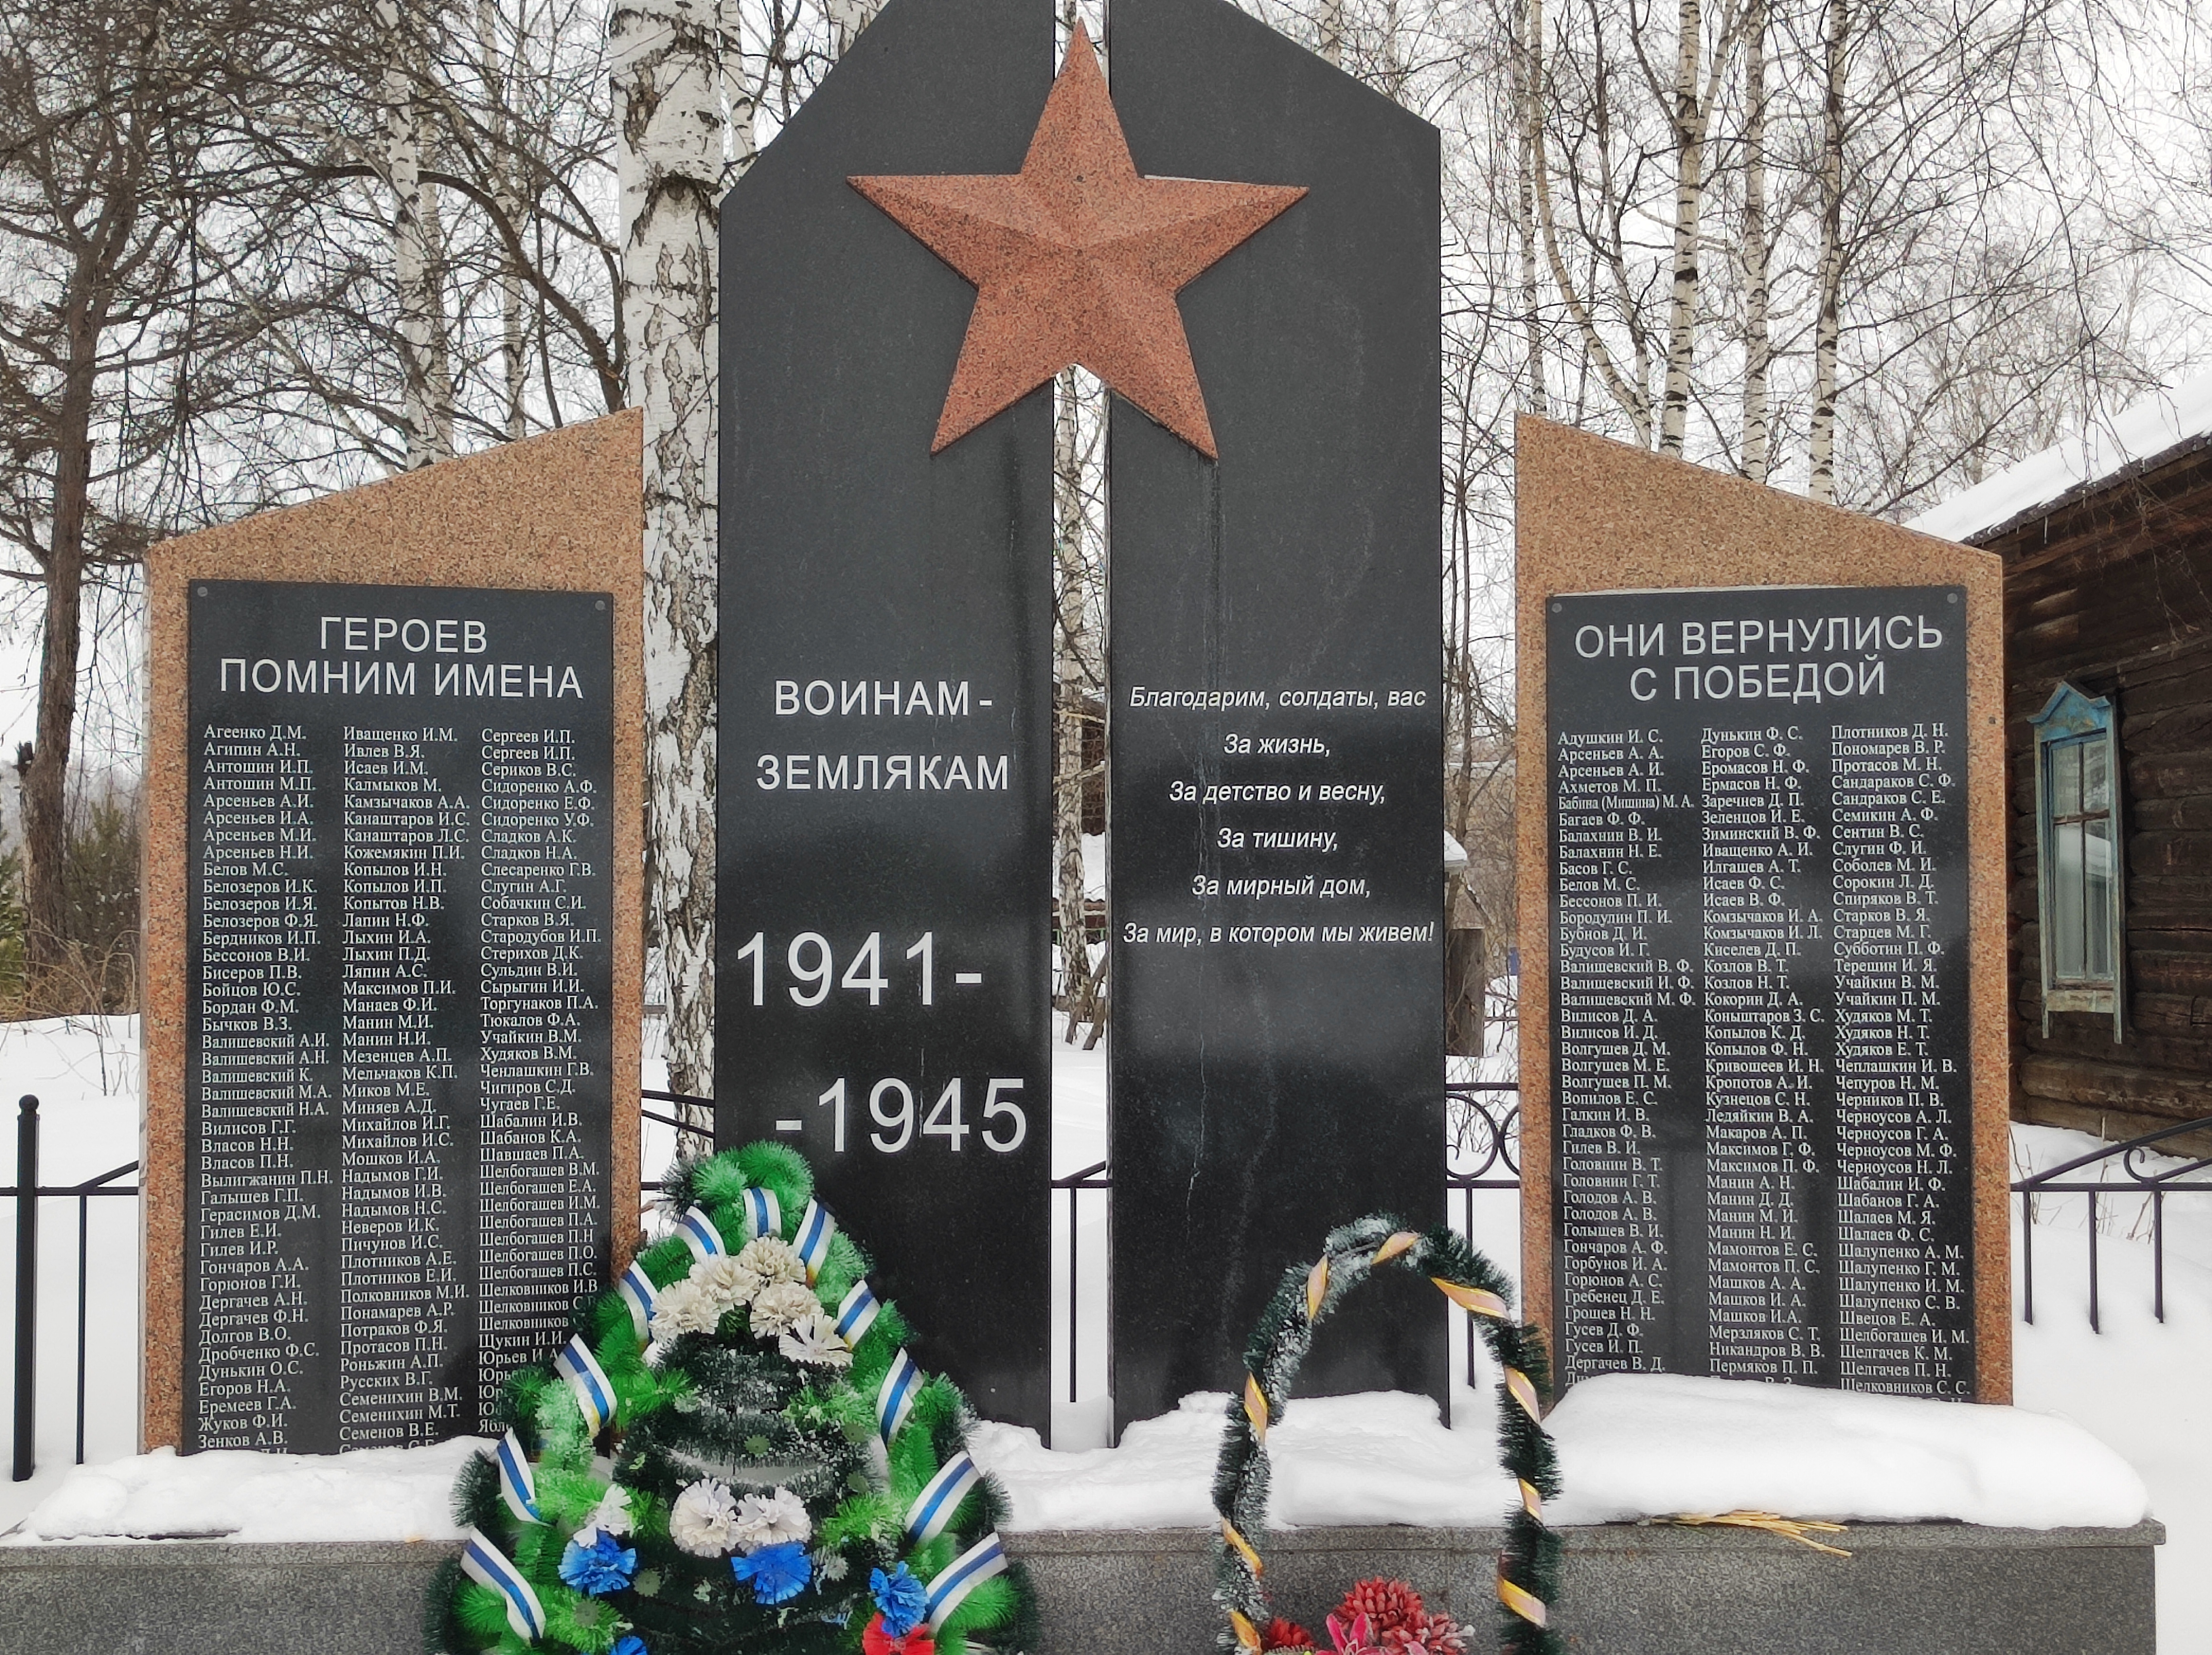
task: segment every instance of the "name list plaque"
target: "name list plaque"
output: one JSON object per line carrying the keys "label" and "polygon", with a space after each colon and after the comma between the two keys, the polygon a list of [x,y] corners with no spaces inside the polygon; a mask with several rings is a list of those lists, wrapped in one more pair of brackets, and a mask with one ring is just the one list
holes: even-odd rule
{"label": "name list plaque", "polygon": [[1966,615],[1960,587],[1746,589],[1563,596],[1547,600],[1558,1363],[1565,1383],[1608,1372],[1668,1372],[1950,1398],[1975,1394],[1968,1024]]}
{"label": "name list plaque", "polygon": [[613,599],[588,592],[205,581],[190,585],[184,1446],[317,1452],[425,1442],[483,1430],[506,1376],[559,1347],[574,1299],[604,1282],[611,1258]]}

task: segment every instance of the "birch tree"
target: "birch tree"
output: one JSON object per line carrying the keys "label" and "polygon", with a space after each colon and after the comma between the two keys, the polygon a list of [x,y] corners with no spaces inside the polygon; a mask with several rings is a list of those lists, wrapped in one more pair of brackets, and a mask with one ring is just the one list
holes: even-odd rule
{"label": "birch tree", "polygon": [[1103,646],[1104,552],[1100,511],[1105,394],[1103,385],[1086,372],[1069,367],[1055,379],[1054,469],[1055,638],[1054,828],[1055,846],[1056,924],[1062,961],[1056,999],[1067,1019],[1064,1038],[1072,1043],[1079,1027],[1089,1026],[1086,1048],[1096,1045],[1104,1027],[1103,962],[1094,963],[1090,952],[1087,878],[1084,851],[1085,798],[1095,776],[1085,759],[1088,708],[1104,700]]}
{"label": "birch tree", "polygon": [[1744,356],[1741,452],[1741,473],[1752,482],[1766,482],[1770,466],[1770,373],[1773,350],[1769,324],[1771,247],[1767,214],[1767,76],[1768,0],[1749,0],[1744,27],[1743,98],[1743,191],[1741,233],[1738,242],[1743,295]]}
{"label": "birch tree", "polygon": [[618,0],[609,21],[610,58],[617,106],[623,235],[618,296],[631,402],[643,409],[647,868],[652,938],[664,973],[671,1089],[703,1094],[713,1071],[717,554],[715,501],[716,206],[726,163],[722,21],[710,0]]}
{"label": "birch tree", "polygon": [[1840,336],[1840,306],[1846,249],[1844,236],[1844,154],[1845,130],[1845,88],[1850,29],[1850,0],[1824,0],[1820,145],[1818,173],[1820,223],[1816,277],[1814,391],[1808,441],[1808,496],[1819,501],[1835,500],[1835,427]]}

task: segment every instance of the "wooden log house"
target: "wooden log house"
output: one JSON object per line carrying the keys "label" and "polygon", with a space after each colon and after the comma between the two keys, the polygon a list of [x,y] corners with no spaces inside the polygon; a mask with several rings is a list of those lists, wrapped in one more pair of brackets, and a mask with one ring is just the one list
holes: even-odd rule
{"label": "wooden log house", "polygon": [[[1914,520],[1913,526],[1999,553],[2005,572],[2013,1116],[2119,1140],[2212,1115],[2212,377],[2142,403],[2101,430],[2031,458]],[[2212,1131],[2162,1144],[2168,1150],[2212,1151]]]}

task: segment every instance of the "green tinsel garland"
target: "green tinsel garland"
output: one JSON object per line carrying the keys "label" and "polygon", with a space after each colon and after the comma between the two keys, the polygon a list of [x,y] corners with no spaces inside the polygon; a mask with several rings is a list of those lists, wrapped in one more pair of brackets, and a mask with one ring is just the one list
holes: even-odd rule
{"label": "green tinsel garland", "polygon": [[1493,1264],[1446,1227],[1416,1233],[1378,1215],[1332,1230],[1316,1264],[1289,1267],[1247,1343],[1244,1394],[1231,1400],[1214,1484],[1214,1503],[1222,1520],[1217,1540],[1216,1595],[1230,1622],[1217,1640],[1224,1651],[1257,1651],[1272,1614],[1255,1538],[1265,1532],[1270,1475],[1265,1441],[1267,1427],[1282,1417],[1297,1373],[1310,1347],[1315,1327],[1346,1294],[1380,1268],[1395,1264],[1428,1276],[1453,1301],[1471,1312],[1499,1367],[1498,1429],[1502,1464],[1520,1485],[1522,1503],[1511,1513],[1498,1569],[1501,1648],[1513,1655],[1563,1655],[1565,1642],[1546,1622],[1558,1580],[1561,1543],[1542,1519],[1541,1503],[1559,1493],[1555,1456],[1539,1418],[1541,1393],[1549,1385],[1548,1363],[1540,1333],[1510,1317],[1510,1282]]}
{"label": "green tinsel garland", "polygon": [[[595,1434],[569,1383],[548,1362],[517,1372],[507,1385],[498,1427],[512,1428],[528,1458],[539,1521],[523,1520],[507,1505],[495,1455],[481,1452],[464,1468],[454,1493],[455,1519],[496,1547],[534,1591],[545,1624],[534,1641],[515,1630],[507,1598],[449,1562],[433,1583],[426,1606],[425,1647],[443,1655],[488,1650],[501,1655],[840,1655],[860,1649],[876,1615],[870,1573],[903,1567],[925,1585],[997,1526],[1007,1507],[995,1480],[980,1476],[939,1535],[918,1541],[905,1528],[912,1502],[964,1445],[974,1416],[963,1394],[943,1376],[921,1375],[910,1411],[888,1442],[879,1440],[875,1397],[911,1333],[895,1306],[884,1300],[842,1370],[787,1358],[772,1336],[752,1332],[749,1304],[729,1310],[712,1332],[687,1331],[646,1344],[620,1292],[608,1289],[579,1303],[572,1321],[613,1391],[614,1419]],[[669,1526],[676,1499],[686,1486],[710,1478],[738,1494],[787,1488],[809,1513],[811,1580],[786,1603],[768,1604],[733,1574],[728,1555],[702,1556],[677,1546]],[[768,1142],[676,1165],[664,1183],[663,1204],[672,1216],[698,1207],[737,1253],[747,1234],[747,1190],[772,1193],[779,1210],[778,1240],[793,1242],[814,1191],[811,1167],[789,1147]],[[1018,1563],[976,1586],[936,1626],[916,1628],[939,1655],[1023,1651],[1035,1645],[1034,1595]],[[613,1488],[622,1489],[629,1526],[617,1543],[635,1552],[635,1568],[622,1589],[587,1591],[563,1582],[562,1555],[580,1531],[592,1531]],[[827,1319],[869,1269],[866,1254],[839,1228],[809,1286]],[[650,1245],[635,1262],[658,1293],[692,1276],[695,1255],[678,1235]]]}

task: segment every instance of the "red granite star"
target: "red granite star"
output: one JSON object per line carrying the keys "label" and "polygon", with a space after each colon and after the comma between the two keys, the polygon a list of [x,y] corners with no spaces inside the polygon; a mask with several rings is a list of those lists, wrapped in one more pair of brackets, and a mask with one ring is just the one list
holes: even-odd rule
{"label": "red granite star", "polygon": [[931,450],[939,452],[1072,365],[1079,365],[1209,458],[1218,458],[1175,294],[1303,196],[1303,187],[1139,177],[1085,32],[1079,23],[1019,173],[1012,175],[854,176],[848,181],[977,287],[976,301]]}

